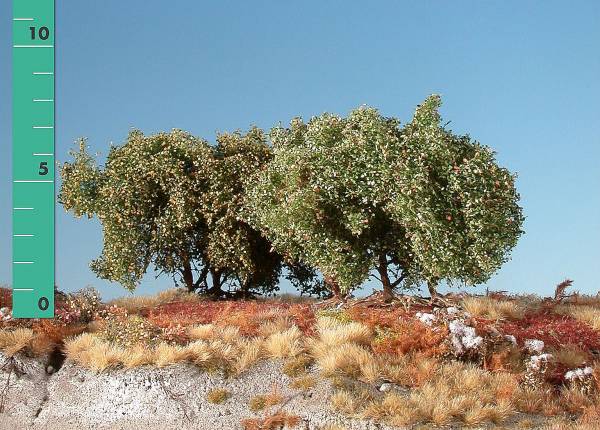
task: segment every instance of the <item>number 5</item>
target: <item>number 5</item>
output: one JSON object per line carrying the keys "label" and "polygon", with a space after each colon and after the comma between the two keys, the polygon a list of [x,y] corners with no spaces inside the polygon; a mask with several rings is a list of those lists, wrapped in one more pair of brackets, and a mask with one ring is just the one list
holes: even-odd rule
{"label": "number 5", "polygon": [[38,174],[43,176],[44,175],[48,174],[47,162],[40,162],[39,170]]}

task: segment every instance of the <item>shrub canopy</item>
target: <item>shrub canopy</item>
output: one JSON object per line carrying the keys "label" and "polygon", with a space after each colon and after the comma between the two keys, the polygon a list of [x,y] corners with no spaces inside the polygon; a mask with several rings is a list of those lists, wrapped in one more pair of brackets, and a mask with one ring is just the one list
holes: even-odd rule
{"label": "shrub canopy", "polygon": [[440,281],[474,284],[485,282],[507,259],[522,232],[523,216],[512,173],[496,164],[493,151],[464,135],[456,135],[443,127],[439,113],[440,98],[432,95],[418,107],[412,120],[402,127],[397,119],[384,117],[376,110],[365,106],[352,111],[347,118],[325,113],[306,122],[294,118],[288,127],[274,127],[270,132],[271,147],[262,131],[254,127],[246,134],[237,132],[218,135],[216,146],[179,130],[146,136],[140,131],[131,132],[121,147],[111,147],[105,166],[99,167],[82,140],[72,162],[63,164],[61,171],[63,181],[58,200],[76,215],[97,216],[104,228],[103,254],[90,265],[97,275],[134,289],[150,265],[183,281],[189,289],[221,294],[223,286],[243,294],[275,292],[283,269],[291,283],[305,293],[323,295],[323,281],[335,294],[350,292],[371,276],[380,280],[388,297],[396,287],[411,288],[427,282],[432,292]]}
{"label": "shrub canopy", "polygon": [[[233,133],[219,135],[215,147],[180,130],[147,136],[139,131],[131,131],[124,145],[111,148],[104,168],[100,168],[86,149],[83,139],[78,151],[72,153],[74,160],[63,165],[61,171],[63,181],[58,200],[77,216],[97,216],[103,226],[104,244],[101,256],[92,262],[91,268],[99,277],[120,283],[131,290],[137,286],[151,263],[160,271],[179,277],[190,290],[198,289],[216,294],[225,286],[246,295],[253,292],[270,293],[276,290],[283,265],[282,257],[271,249],[271,245],[260,233],[245,222],[242,209],[242,193],[247,182],[271,157],[271,150],[260,130],[253,128],[245,135]],[[303,278],[297,281],[308,287],[306,283],[314,273],[302,272]]]}
{"label": "shrub canopy", "polygon": [[411,122],[401,128],[398,120],[381,116],[375,109],[364,107],[354,110],[347,118],[326,114],[313,118],[307,123],[296,117],[288,128],[276,127],[270,133],[275,155],[246,194],[252,225],[263,231],[279,252],[288,257],[319,269],[333,290],[348,291],[360,286],[374,269],[388,295],[395,286],[412,287],[424,281],[433,287],[441,280],[458,281],[470,284],[485,282],[505,261],[520,235],[523,218],[512,173],[496,164],[493,152],[466,136],[458,136],[442,127],[439,113],[440,98],[433,95],[418,107]]}

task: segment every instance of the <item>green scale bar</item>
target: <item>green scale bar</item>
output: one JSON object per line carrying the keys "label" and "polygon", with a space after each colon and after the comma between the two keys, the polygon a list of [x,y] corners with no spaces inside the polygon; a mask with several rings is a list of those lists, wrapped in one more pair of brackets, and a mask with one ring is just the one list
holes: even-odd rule
{"label": "green scale bar", "polygon": [[13,318],[54,318],[54,207],[55,203],[54,122],[54,0],[13,0],[13,150],[12,251]]}

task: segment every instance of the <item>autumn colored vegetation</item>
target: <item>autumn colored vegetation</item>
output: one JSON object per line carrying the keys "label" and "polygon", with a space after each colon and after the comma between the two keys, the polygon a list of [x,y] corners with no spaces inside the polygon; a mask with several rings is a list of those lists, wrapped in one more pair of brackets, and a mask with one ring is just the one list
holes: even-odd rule
{"label": "autumn colored vegetation", "polygon": [[[332,412],[356,418],[367,418],[397,426],[431,423],[438,425],[506,425],[510,423],[562,423],[564,429],[574,419],[582,429],[600,413],[600,376],[599,357],[600,331],[592,326],[591,314],[600,315],[600,299],[589,296],[573,296],[560,300],[500,294],[477,296],[450,294],[439,298],[436,303],[405,295],[388,304],[378,295],[337,304],[331,301],[270,299],[257,301],[213,301],[175,289],[142,299],[131,297],[103,303],[92,289],[60,297],[59,319],[42,321],[5,319],[0,330],[0,350],[6,358],[19,355],[45,357],[60,352],[66,359],[97,372],[148,365],[160,367],[188,363],[209,372],[221,372],[234,378],[264,360],[281,360],[281,371],[290,377],[290,387],[299,392],[310,392],[320,380],[327,380],[335,389],[331,399]],[[277,391],[267,390],[249,401],[249,413],[263,413],[262,418],[249,418],[242,424],[247,428],[277,428],[278,423],[296,424],[298,418],[285,412],[285,398]],[[225,405],[230,394],[224,386],[209,392],[209,402]]]}

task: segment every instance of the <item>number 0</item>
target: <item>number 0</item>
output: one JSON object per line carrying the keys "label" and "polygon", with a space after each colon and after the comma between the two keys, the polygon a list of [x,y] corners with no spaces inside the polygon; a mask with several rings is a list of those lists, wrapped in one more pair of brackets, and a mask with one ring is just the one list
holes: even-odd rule
{"label": "number 0", "polygon": [[49,306],[49,301],[46,297],[42,296],[39,300],[38,302],[38,306],[40,310],[47,310]]}

